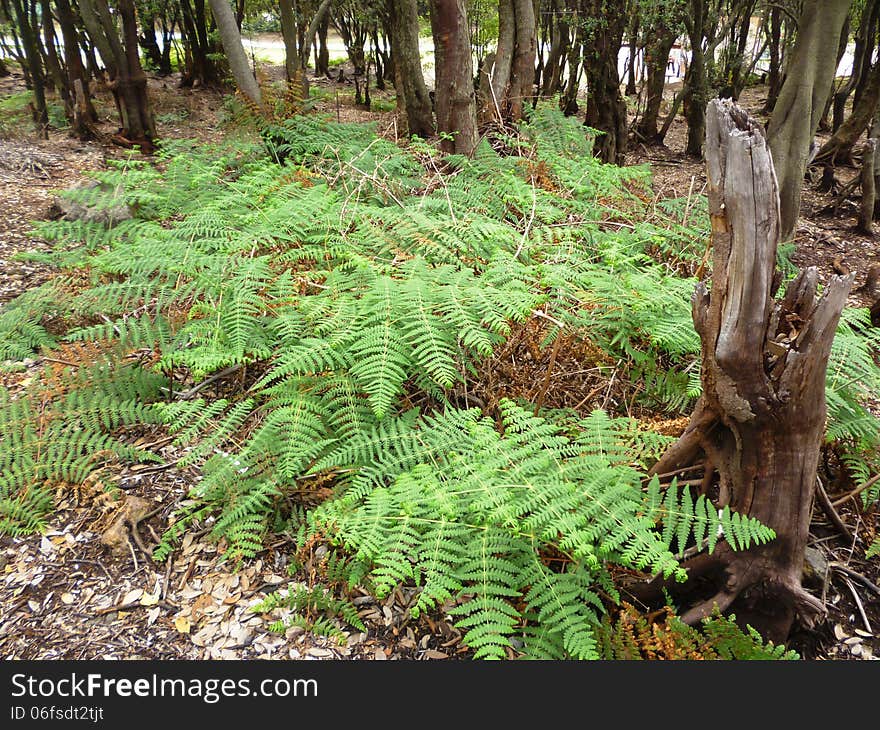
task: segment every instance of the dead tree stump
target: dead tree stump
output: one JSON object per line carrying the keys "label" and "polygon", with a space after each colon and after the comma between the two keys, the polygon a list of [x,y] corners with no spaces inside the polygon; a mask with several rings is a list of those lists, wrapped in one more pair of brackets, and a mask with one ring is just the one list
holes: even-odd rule
{"label": "dead tree stump", "polygon": [[685,432],[652,469],[651,474],[668,474],[699,463],[704,465],[703,489],[719,509],[727,506],[772,528],[778,537],[770,542],[739,553],[723,542],[711,555],[702,553],[686,562],[691,584],[709,584],[682,617],[693,624],[717,609],[734,612],[772,640],[785,641],[797,615],[809,623],[823,606],[800,585],[826,416],[825,379],[832,340],[854,276],[835,276],[817,298],[817,268],[807,268],[790,282],[782,299],[774,298],[781,279],[775,268],[780,231],[779,192],[772,160],[761,126],[732,101],[716,99],[708,104],[705,148],[713,256],[711,287],[698,283],[692,301],[693,320],[702,342],[702,394]]}

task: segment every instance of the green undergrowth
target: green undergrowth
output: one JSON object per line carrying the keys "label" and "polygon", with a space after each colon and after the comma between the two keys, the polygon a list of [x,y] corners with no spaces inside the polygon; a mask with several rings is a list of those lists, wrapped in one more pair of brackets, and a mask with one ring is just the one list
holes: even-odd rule
{"label": "green undergrowth", "polygon": [[[444,157],[422,141],[401,148],[360,124],[337,124],[315,116],[299,116],[273,126],[254,140],[207,147],[179,141],[164,146],[155,165],[127,159],[94,176],[104,185],[69,193],[92,207],[128,205],[134,216],[109,228],[96,223],[57,221],[40,224],[38,233],[58,245],[46,258],[67,272],[0,309],[0,358],[15,361],[62,342],[100,346],[111,355],[100,382],[136,382],[123,398],[99,387],[69,387],[84,401],[68,413],[67,395],[8,397],[0,405],[0,419],[26,433],[36,402],[51,401],[58,432],[83,434],[63,459],[37,446],[48,432],[0,452],[0,517],[7,532],[36,529],[52,506],[46,492],[35,502],[33,485],[82,477],[91,448],[133,460],[148,457],[124,450],[122,427],[161,422],[174,437],[182,466],[196,467],[200,477],[155,551],[156,560],[167,559],[186,530],[207,523],[231,562],[254,558],[271,532],[289,531],[300,545],[318,538],[348,556],[351,580],[382,597],[402,583],[420,588],[413,615],[445,610],[453,618],[476,657],[504,658],[515,645],[531,657],[599,658],[603,609],[617,598],[615,570],[641,570],[684,579],[678,556],[690,545],[726,541],[736,550],[774,538],[771,530],[693,496],[688,486],[664,489],[644,473],[670,441],[624,413],[560,413],[502,398],[496,408],[474,409],[466,396],[483,365],[517,328],[540,319],[548,347],[562,331],[590,341],[618,362],[618,376],[639,384],[639,406],[680,415],[699,394],[699,343],[690,319],[691,271],[705,250],[705,206],[699,198],[654,204],[648,169],[607,167],[594,159],[582,126],[543,105],[499,153],[484,140],[473,158]],[[867,472],[878,426],[860,403],[880,382],[861,311],[845,317],[829,369],[829,437],[846,444],[853,473]],[[315,592],[295,594],[289,607],[314,616],[336,605]]]}

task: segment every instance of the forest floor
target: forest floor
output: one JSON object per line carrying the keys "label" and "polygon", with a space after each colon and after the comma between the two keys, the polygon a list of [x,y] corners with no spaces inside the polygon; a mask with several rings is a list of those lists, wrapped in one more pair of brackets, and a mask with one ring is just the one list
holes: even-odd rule
{"label": "forest floor", "polygon": [[[281,534],[255,560],[239,567],[223,561],[223,548],[207,539],[208,527],[185,538],[164,564],[156,564],[141,543],[156,543],[172,512],[185,502],[196,471],[179,468],[171,438],[158,430],[140,437],[140,446],[150,446],[166,460],[161,465],[119,465],[94,472],[82,487],[59,487],[56,511],[45,534],[18,538],[0,537],[0,657],[7,659],[442,659],[468,656],[459,631],[439,613],[412,620],[408,610],[415,593],[398,589],[380,603],[366,594],[353,598],[368,631],[347,631],[340,637],[317,636],[296,626],[279,635],[269,627],[281,614],[255,612],[252,607],[292,581],[289,571],[291,539]],[[0,127],[0,300],[1,304],[56,274],[48,265],[16,259],[19,253],[50,248],[31,233],[31,221],[49,218],[55,193],[88,179],[88,174],[132,152],[103,142],[78,143],[62,131],[50,131],[48,140],[36,139],[26,120],[16,130]],[[880,657],[880,565],[856,559],[855,543],[845,541],[818,507],[814,515],[805,585],[825,602],[828,616],[815,627],[798,627],[788,643],[806,659],[859,660]],[[793,259],[797,266],[817,265],[823,279],[842,266],[856,272],[856,288],[860,287],[870,266],[880,262],[875,240],[853,230],[858,201],[844,200],[834,215],[821,211],[834,198],[806,186]],[[174,78],[150,77],[150,89],[161,137],[213,140],[223,135],[224,95],[213,89],[178,89]],[[674,122],[664,147],[633,146],[626,162],[651,164],[657,197],[679,197],[704,193],[705,173],[702,162],[684,156],[686,130],[683,121]],[[376,121],[379,133],[394,139],[396,129],[392,112],[368,112],[353,105],[353,86],[319,80],[327,90],[317,108],[345,121]],[[840,516],[862,548],[876,535],[877,515],[864,516],[853,499],[839,506]],[[14,369],[0,369],[0,383],[13,394],[23,390],[46,358],[35,355]],[[297,581],[315,580],[323,548],[317,545],[300,558]],[[140,543],[113,544],[106,536],[125,519],[134,520]],[[739,102],[758,116],[763,100],[762,88],[748,89]],[[102,132],[115,133],[113,102],[101,97]],[[25,89],[20,74],[0,79],[0,98]],[[120,500],[109,500],[104,486],[112,482],[123,492]],[[854,293],[849,304],[864,307],[870,299]],[[837,174],[843,183],[859,171],[840,169]],[[556,368],[565,369],[565,357],[560,355]],[[670,425],[682,429],[686,418]]]}

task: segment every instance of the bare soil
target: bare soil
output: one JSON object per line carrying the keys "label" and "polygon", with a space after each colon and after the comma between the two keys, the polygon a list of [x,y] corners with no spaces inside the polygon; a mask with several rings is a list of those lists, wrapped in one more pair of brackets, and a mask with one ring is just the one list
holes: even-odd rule
{"label": "bare soil", "polygon": [[[408,611],[414,592],[399,589],[381,603],[363,594],[353,598],[368,631],[346,630],[334,636],[319,636],[296,626],[279,635],[269,626],[290,612],[280,607],[264,613],[252,608],[274,591],[316,581],[327,549],[317,543],[294,557],[290,539],[282,534],[249,563],[236,566],[223,559],[224,546],[209,539],[210,522],[184,540],[164,564],[155,564],[149,555],[198,476],[179,467],[168,436],[156,430],[138,437],[166,459],[160,466],[110,464],[92,474],[84,485],[58,487],[58,508],[45,535],[0,539],[0,656],[7,659],[120,659],[143,658],[234,659],[442,659],[468,656],[459,632],[440,614],[412,620]],[[825,602],[828,617],[817,626],[797,628],[789,643],[806,659],[860,660],[880,657],[880,566],[861,557],[879,527],[876,513],[863,513],[854,499],[838,508],[856,542],[845,542],[822,512],[816,507],[805,585]],[[25,130],[0,144],[0,304],[53,276],[50,266],[17,259],[20,254],[49,248],[31,232],[31,222],[47,217],[54,192],[86,179],[88,172],[133,153],[104,141],[80,143],[57,129],[44,141]],[[586,402],[624,404],[629,395],[614,385],[612,363],[582,343],[568,343],[559,352],[553,377],[543,386],[550,354],[534,347],[542,333],[522,330],[497,354],[490,370],[495,380],[468,397],[486,400],[508,395],[542,398],[547,405],[580,407]],[[816,265],[824,278],[841,265],[857,272],[856,288],[880,257],[873,238],[853,232],[856,210],[845,200],[832,215],[821,211],[833,198],[806,187],[794,258],[797,266]],[[179,89],[175,77],[150,77],[150,89],[161,137],[212,140],[222,136],[223,93],[214,89]],[[686,129],[682,120],[673,123],[665,147],[636,146],[626,162],[652,164],[656,196],[677,197],[702,193],[706,180],[702,162],[683,155]],[[315,83],[329,90],[317,107],[345,121],[375,121],[381,134],[395,140],[397,129],[393,113],[367,111],[352,104],[353,86],[315,79]],[[17,372],[0,374],[3,385],[13,393],[24,388],[42,361],[36,355]],[[107,93],[99,93],[103,132],[115,133],[114,110]],[[748,89],[740,102],[754,113],[763,104],[762,88]],[[0,80],[0,95],[24,89],[20,73]],[[111,528],[122,526],[128,517],[133,540],[113,541]],[[663,431],[676,435],[686,420],[660,420]],[[868,305],[866,296],[853,295],[853,306]],[[269,68],[267,78],[278,78],[281,69]],[[373,93],[387,102],[389,93]]]}

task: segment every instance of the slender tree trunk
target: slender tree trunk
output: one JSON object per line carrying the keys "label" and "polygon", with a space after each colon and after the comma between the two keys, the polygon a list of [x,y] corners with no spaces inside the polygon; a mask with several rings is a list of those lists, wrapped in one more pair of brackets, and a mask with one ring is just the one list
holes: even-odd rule
{"label": "slender tree trunk", "polygon": [[73,134],[81,139],[87,139],[94,136],[92,123],[98,120],[91,100],[88,76],[85,71],[80,53],[72,9],[68,0],[56,0],[60,26],[64,43],[68,84],[71,91],[69,108],[67,112]]}
{"label": "slender tree trunk", "polygon": [[838,44],[835,63],[835,71],[832,75],[830,86],[826,99],[825,104],[819,126],[822,131],[828,131],[829,125],[828,117],[831,110],[834,99],[834,93],[836,86],[836,70],[840,63],[846,50],[850,34],[850,19],[848,14],[842,28]]}
{"label": "slender tree trunk", "polygon": [[231,72],[238,88],[249,100],[259,107],[262,101],[260,87],[251,70],[232,8],[228,0],[210,0],[210,4],[217,26],[225,53],[228,60]]}
{"label": "slender tree trunk", "polygon": [[593,151],[602,161],[619,165],[623,164],[627,138],[627,118],[625,101],[621,93],[618,69],[618,57],[627,20],[623,5],[605,0],[590,0],[587,4],[587,17],[602,18],[602,25],[588,35],[587,45],[589,49],[584,58],[584,64],[588,87],[587,107],[584,124],[603,133],[596,138]]}
{"label": "slender tree trunk", "polygon": [[800,208],[801,190],[810,144],[816,132],[835,70],[833,54],[828,53],[828,49],[836,48],[850,4],[848,0],[804,0],[797,36],[789,67],[797,70],[788,74],[782,87],[768,126],[768,136],[779,181],[781,204],[782,240],[787,241],[793,237]]}
{"label": "slender tree trunk", "polygon": [[675,41],[675,34],[668,29],[663,23],[651,29],[650,36],[645,46],[645,61],[647,70],[645,110],[635,130],[639,137],[648,142],[656,142],[658,138],[658,128],[659,116],[665,84],[667,62],[670,52]]}
{"label": "slender tree trunk", "polygon": [[819,150],[814,158],[814,162],[828,162],[832,164],[842,161],[850,161],[852,150],[854,145],[871,123],[873,116],[877,113],[880,102],[880,59],[871,67],[869,79],[864,91],[855,106],[850,116],[825,143]]}
{"label": "slender tree trunk", "polygon": [[627,83],[625,92],[626,96],[636,96],[638,92],[636,80],[636,67],[638,59],[638,39],[640,27],[640,19],[638,13],[633,13],[631,19],[628,35],[629,45],[629,49],[627,75]]}
{"label": "slender tree trunk", "polygon": [[503,123],[516,122],[522,118],[525,100],[532,98],[535,69],[537,28],[533,0],[499,0],[499,37],[495,54],[487,55],[484,72],[488,75],[488,85],[484,83],[488,93],[482,95],[489,97],[480,100],[480,117],[483,122],[500,115]]}
{"label": "slender tree trunk", "polygon": [[329,51],[327,41],[329,26],[329,16],[326,12],[318,26],[317,35],[318,42],[317,47],[316,74],[325,75],[329,75]]}
{"label": "slender tree trunk", "polygon": [[419,30],[416,0],[389,0],[391,23],[391,38],[398,106],[406,117],[408,134],[429,137],[434,134],[433,116],[430,96],[423,76],[419,46]]}
{"label": "slender tree trunk", "polygon": [[[559,14],[556,18],[554,25],[550,49],[546,62],[543,77],[543,85],[541,91],[542,97],[548,97],[560,91],[562,76],[565,64],[566,54],[571,41],[569,26],[563,14]],[[558,7],[554,1],[554,12],[558,12]]]}
{"label": "slender tree trunk", "polygon": [[781,61],[780,55],[781,27],[781,9],[777,6],[773,6],[770,11],[769,42],[769,53],[770,59],[767,79],[768,95],[763,110],[764,114],[770,114],[774,108],[781,84],[781,75],[780,71]]}
{"label": "slender tree trunk", "polygon": [[141,28],[141,32],[138,39],[140,46],[143,50],[146,57],[155,68],[161,72],[162,66],[162,53],[157,40],[156,33],[157,18],[155,14],[151,14],[142,18]]}
{"label": "slender tree trunk", "polygon": [[435,49],[435,105],[437,130],[441,135],[441,149],[447,152],[471,156],[477,144],[475,97],[473,82],[473,68],[466,5],[466,0],[432,0],[430,6],[432,31]]}
{"label": "slender tree trunk", "polygon": [[297,40],[297,27],[292,0],[279,0],[281,33],[285,51],[285,71],[288,82],[294,80],[301,65]]}
{"label": "slender tree trunk", "polygon": [[203,0],[194,0],[192,5],[189,0],[179,0],[179,5],[181,12],[181,24],[187,52],[187,65],[181,81],[182,86],[199,86],[205,84],[217,84],[221,79],[217,65],[210,56],[216,49],[208,36],[205,21],[204,5]]}
{"label": "slender tree trunk", "polygon": [[566,0],[566,11],[570,20],[570,27],[574,29],[574,37],[568,47],[567,59],[568,75],[564,91],[560,99],[560,107],[566,116],[576,115],[579,109],[577,99],[579,80],[581,69],[581,59],[584,55],[585,33],[585,23],[581,22],[578,3],[573,0]]}
{"label": "slender tree trunk", "polygon": [[110,76],[111,87],[120,117],[121,124],[119,132],[113,139],[117,143],[128,146],[137,144],[146,154],[154,150],[155,127],[147,93],[147,78],[140,64],[135,11],[132,0],[118,0],[117,9],[122,22],[122,39],[118,34],[117,27],[106,0],[78,0],[79,9],[90,38],[100,51]]}
{"label": "slender tree trunk", "polygon": [[873,236],[872,222],[874,217],[874,212],[876,196],[875,179],[875,158],[878,141],[876,138],[868,138],[863,155],[860,179],[861,185],[861,202],[858,226],[859,231],[869,236]]}
{"label": "slender tree trunk", "polygon": [[46,68],[61,99],[66,109],[69,105],[70,94],[66,78],[56,50],[56,40],[54,22],[54,18],[49,0],[40,0],[41,15],[45,53]]}
{"label": "slender tree trunk", "polygon": [[156,136],[155,124],[149,102],[147,88],[147,78],[140,64],[136,15],[133,0],[117,0],[117,9],[122,21],[122,30],[124,45],[125,70],[117,80],[119,93],[124,97],[129,119],[126,137],[143,148],[144,152],[151,152],[153,148],[153,140]]}
{"label": "slender tree trunk", "polygon": [[708,83],[703,41],[705,29],[705,0],[691,0],[691,17],[685,20],[691,47],[691,58],[684,82],[685,91],[683,101],[688,130],[686,148],[686,154],[696,157],[702,157],[702,147],[705,136],[705,111],[708,98]]}
{"label": "slender tree trunk", "polygon": [[801,581],[826,413],[825,384],[828,358],[841,311],[845,305],[854,274],[832,278],[817,299],[818,274],[815,267],[807,268],[789,283],[783,300],[773,297],[780,278],[775,269],[780,221],[776,176],[761,126],[729,100],[712,100],[707,119],[706,161],[713,250],[712,289],[701,281],[692,299],[694,324],[702,342],[702,394],[686,430],[650,472],[659,475],[702,463],[705,474],[701,490],[718,510],[725,508],[755,518],[776,532],[775,540],[735,552],[728,543],[720,543],[712,554],[702,553],[684,563],[692,579],[713,580],[717,592],[708,599],[700,599],[681,616],[693,625],[716,609],[733,612],[776,643],[786,640],[796,614],[808,619],[823,611],[823,604],[803,589]]}
{"label": "slender tree trunk", "polygon": [[42,62],[38,47],[34,29],[31,25],[27,7],[24,0],[11,0],[13,7],[16,21],[24,50],[28,70],[30,75],[34,100],[34,122],[41,136],[47,137],[48,121],[48,113],[46,100]]}

